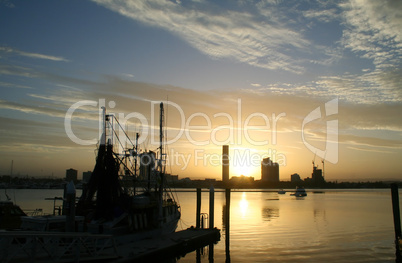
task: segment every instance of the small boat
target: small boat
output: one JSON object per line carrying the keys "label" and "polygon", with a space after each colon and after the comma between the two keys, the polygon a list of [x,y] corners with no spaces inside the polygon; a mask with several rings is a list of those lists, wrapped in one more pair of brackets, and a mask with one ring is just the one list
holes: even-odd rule
{"label": "small boat", "polygon": [[0,229],[4,229],[8,230],[12,229],[16,229],[20,228],[21,222],[21,217],[26,216],[26,213],[17,205],[12,202],[7,196],[8,200],[6,201],[0,201]]}
{"label": "small boat", "polygon": [[291,196],[302,197],[308,196],[307,195],[307,194],[304,188],[302,187],[296,187],[296,189],[295,193],[291,194]]}
{"label": "small boat", "polygon": [[278,194],[286,194],[286,191],[282,189],[279,189],[278,192]]}

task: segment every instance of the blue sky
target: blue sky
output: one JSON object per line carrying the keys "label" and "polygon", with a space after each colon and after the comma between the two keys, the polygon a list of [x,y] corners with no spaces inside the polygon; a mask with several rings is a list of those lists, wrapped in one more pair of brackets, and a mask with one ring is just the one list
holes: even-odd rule
{"label": "blue sky", "polygon": [[[400,1],[202,1],[21,1],[1,0],[0,5],[0,117],[2,124],[0,136],[0,174],[9,174],[11,161],[14,160],[16,173],[38,176],[63,176],[66,169],[73,167],[81,172],[92,169],[94,162],[93,146],[75,145],[66,134],[64,124],[65,115],[69,107],[78,101],[103,99],[115,102],[117,106],[109,110],[127,113],[137,111],[150,118],[150,101],[168,100],[179,104],[187,117],[196,112],[203,113],[211,119],[212,129],[228,123],[222,118],[213,116],[224,111],[235,118],[237,103],[240,98],[245,119],[256,111],[271,117],[272,113],[286,113],[277,128],[278,142],[260,146],[241,144],[239,139],[230,142],[232,149],[251,150],[262,154],[272,149],[286,157],[286,163],[281,168],[281,179],[287,180],[291,173],[298,172],[304,177],[310,176],[313,153],[306,148],[302,141],[302,120],[309,112],[331,100],[338,98],[339,160],[326,166],[329,180],[350,179],[397,178],[402,168],[399,160],[402,152],[401,86],[402,82],[402,5]],[[72,120],[74,131],[84,138],[92,138],[97,132],[97,109],[83,108]],[[193,144],[184,136],[170,148],[194,156],[194,151],[201,148],[218,154],[227,134],[221,134],[222,140],[202,147]],[[193,162],[193,166],[176,165],[173,171],[181,176],[220,178],[219,168],[203,167],[199,170]],[[325,117],[304,131],[311,143],[322,150],[325,145]],[[172,117],[167,125],[173,133],[180,129],[180,121]],[[258,164],[241,172],[259,179]],[[186,127],[196,137],[208,132]],[[205,125],[205,120],[193,118],[193,124]],[[255,134],[256,138],[271,137],[273,130],[270,134]],[[255,124],[260,126],[264,118],[254,117]],[[233,166],[233,175],[237,175]]]}

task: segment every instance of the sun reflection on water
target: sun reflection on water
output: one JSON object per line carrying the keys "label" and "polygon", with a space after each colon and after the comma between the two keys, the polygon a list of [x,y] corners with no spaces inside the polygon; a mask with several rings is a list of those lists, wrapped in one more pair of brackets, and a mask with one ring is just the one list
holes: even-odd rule
{"label": "sun reflection on water", "polygon": [[239,209],[241,213],[242,217],[243,219],[247,213],[248,207],[248,202],[246,198],[246,194],[244,191],[242,194],[242,198],[239,203]]}

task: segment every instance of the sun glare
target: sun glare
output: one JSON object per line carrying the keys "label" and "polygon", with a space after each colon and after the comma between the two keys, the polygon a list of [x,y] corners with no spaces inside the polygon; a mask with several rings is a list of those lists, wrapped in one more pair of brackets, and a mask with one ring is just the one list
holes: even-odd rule
{"label": "sun glare", "polygon": [[239,176],[243,175],[245,176],[249,176],[256,177],[254,176],[259,173],[258,172],[259,167],[257,167],[249,165],[234,165],[230,167],[233,172],[234,177],[235,176]]}
{"label": "sun glare", "polygon": [[[255,177],[260,174],[260,167],[259,154],[252,148],[235,148],[230,151],[230,172],[231,176],[238,176]],[[254,156],[258,156],[257,158]]]}
{"label": "sun glare", "polygon": [[243,191],[242,198],[239,203],[239,208],[242,215],[243,218],[247,213],[248,206],[248,202],[246,198],[246,193],[244,192]]}

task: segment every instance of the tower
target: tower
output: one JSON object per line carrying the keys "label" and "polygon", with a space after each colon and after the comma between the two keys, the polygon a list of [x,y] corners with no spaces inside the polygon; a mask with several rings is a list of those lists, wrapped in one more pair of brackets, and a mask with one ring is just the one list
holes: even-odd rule
{"label": "tower", "polygon": [[66,170],[66,180],[67,182],[72,181],[75,183],[77,182],[77,177],[78,171],[74,169],[71,168]]}
{"label": "tower", "polygon": [[227,145],[223,145],[222,150],[222,181],[225,182],[229,182],[229,146]]}

